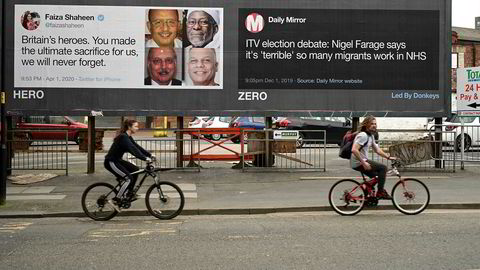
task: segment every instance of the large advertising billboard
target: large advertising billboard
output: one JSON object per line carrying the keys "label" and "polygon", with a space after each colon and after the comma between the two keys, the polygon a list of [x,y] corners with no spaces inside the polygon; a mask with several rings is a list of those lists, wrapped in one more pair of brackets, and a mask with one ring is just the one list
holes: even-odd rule
{"label": "large advertising billboard", "polygon": [[7,93],[7,109],[10,114],[59,114],[88,115],[95,111],[107,115],[193,115],[197,114],[238,115],[264,115],[268,116],[302,114],[326,115],[347,114],[354,116],[370,113],[388,116],[441,116],[450,112],[450,14],[451,4],[449,0],[397,1],[373,0],[353,2],[329,0],[275,1],[201,1],[169,0],[153,5],[151,1],[16,1],[8,0],[5,7],[4,87]]}

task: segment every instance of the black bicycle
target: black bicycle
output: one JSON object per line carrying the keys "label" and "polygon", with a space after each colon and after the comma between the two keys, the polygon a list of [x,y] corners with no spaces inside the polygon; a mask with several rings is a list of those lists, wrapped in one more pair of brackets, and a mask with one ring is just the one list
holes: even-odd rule
{"label": "black bicycle", "polygon": [[126,179],[120,179],[119,183],[115,186],[105,182],[101,182],[90,185],[83,193],[81,201],[83,209],[86,215],[94,220],[101,221],[109,220],[118,214],[116,208],[123,209],[128,209],[133,201],[137,200],[137,193],[145,180],[149,176],[153,178],[154,184],[148,188],[145,196],[145,200],[148,212],[155,217],[163,220],[167,219],[171,219],[179,215],[183,209],[185,201],[183,192],[176,184],[166,181],[161,181],[158,179],[157,172],[170,170],[172,169],[155,168],[152,162],[147,162],[146,167],[130,174],[135,175],[145,174],[139,183],[134,188],[132,194],[128,197],[121,200],[117,205],[112,199],[115,198],[125,180]]}

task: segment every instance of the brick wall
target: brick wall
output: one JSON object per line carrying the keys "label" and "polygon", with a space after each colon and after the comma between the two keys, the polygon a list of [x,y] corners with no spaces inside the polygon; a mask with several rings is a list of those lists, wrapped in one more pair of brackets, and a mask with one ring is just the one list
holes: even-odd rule
{"label": "brick wall", "polygon": [[[458,68],[471,67],[475,67],[480,66],[480,45],[468,44],[452,44],[452,53],[458,53]],[[456,93],[457,85],[457,74],[456,69],[452,69],[452,91]]]}

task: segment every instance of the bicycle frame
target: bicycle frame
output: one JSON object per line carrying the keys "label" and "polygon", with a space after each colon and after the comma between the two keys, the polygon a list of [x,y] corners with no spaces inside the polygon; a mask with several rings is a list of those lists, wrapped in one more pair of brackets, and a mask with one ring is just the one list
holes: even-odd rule
{"label": "bicycle frame", "polygon": [[[367,181],[367,177],[361,172],[362,177],[364,181],[358,186],[352,189],[348,194],[348,198],[353,200],[357,200],[364,199],[357,196],[350,195],[356,192],[358,188],[361,188],[366,191],[367,195],[367,198],[370,197],[372,198],[375,197],[374,187],[378,182],[378,176],[376,176],[372,178],[369,177]],[[401,182],[403,188],[405,188],[405,183],[398,170],[395,166],[392,169],[387,172],[387,175],[394,175],[398,177],[400,182]]]}
{"label": "bicycle frame", "polygon": [[[148,176],[151,176],[154,180],[155,184],[159,185],[159,180],[157,174],[156,175],[157,172],[170,170],[171,169],[166,169],[158,168],[151,170],[150,170],[148,165],[146,169],[141,169],[137,171],[131,173],[129,174],[133,176],[143,174],[143,176],[141,180],[134,186],[132,191],[134,195],[135,194],[136,194],[143,184],[145,180]],[[127,176],[126,176],[122,178],[122,180],[115,186],[115,190],[119,190],[121,186],[126,179]],[[161,197],[163,197],[163,191],[160,189],[158,189]]]}

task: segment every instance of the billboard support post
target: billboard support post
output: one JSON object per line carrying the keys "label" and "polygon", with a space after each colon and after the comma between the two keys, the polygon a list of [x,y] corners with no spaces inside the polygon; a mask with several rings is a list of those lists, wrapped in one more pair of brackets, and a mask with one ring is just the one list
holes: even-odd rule
{"label": "billboard support post", "polygon": [[91,174],[95,172],[95,158],[96,142],[95,121],[95,116],[88,116],[88,136],[87,134],[88,142],[88,153],[87,157],[88,161],[87,162],[88,166],[87,171],[88,174]]}
{"label": "billboard support post", "polygon": [[[184,143],[183,138],[184,140],[183,132],[184,126],[183,122],[184,120],[182,116],[178,116],[180,117],[177,117],[177,128],[176,137],[177,161],[177,168],[183,168],[183,153],[184,153],[183,149]],[[193,141],[193,140],[189,141],[192,145]]]}
{"label": "billboard support post", "polygon": [[7,153],[6,140],[7,136],[6,135],[7,131],[6,129],[5,104],[5,93],[2,87],[1,96],[1,147],[0,152],[1,150],[0,175],[0,205],[6,203],[6,192],[7,172]]}
{"label": "billboard support post", "polygon": [[0,103],[1,108],[0,109],[1,134],[0,138],[1,142],[0,153],[0,205],[6,203],[6,192],[7,170],[7,152],[6,141],[7,137],[6,122],[6,111],[5,84],[3,79],[4,75],[4,58],[5,25],[4,21],[5,1],[2,1],[2,5],[0,7],[0,21],[1,25],[0,34],[0,86],[1,90]]}
{"label": "billboard support post", "polygon": [[442,166],[442,159],[441,161],[442,155],[442,118],[440,117],[436,117],[434,121],[435,123],[435,134],[434,141],[436,142],[434,154],[435,162],[435,168],[441,168]]}
{"label": "billboard support post", "polygon": [[352,120],[352,132],[354,132],[358,130],[359,124],[359,117],[353,117]]}
{"label": "billboard support post", "polygon": [[[267,167],[272,167],[274,162],[274,160],[272,148],[270,142],[270,137],[271,135],[273,139],[273,133],[269,131],[267,131],[265,135],[265,139],[266,145],[265,144],[266,153],[264,163],[266,168]],[[273,125],[273,121],[272,117],[266,117],[265,120],[265,127],[267,130],[271,130]]]}
{"label": "billboard support post", "polygon": [[11,116],[5,115],[6,121],[6,128],[7,132],[6,137],[7,145],[6,150],[7,148],[7,176],[13,175],[12,174],[12,159],[14,154],[13,143],[14,133],[12,132],[8,132],[9,130],[13,132],[13,117]]}

